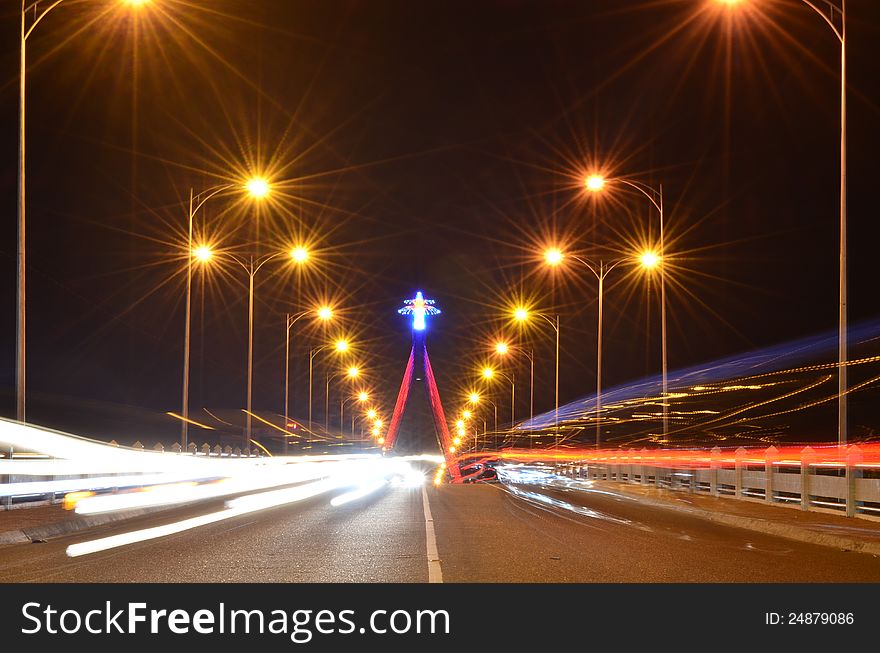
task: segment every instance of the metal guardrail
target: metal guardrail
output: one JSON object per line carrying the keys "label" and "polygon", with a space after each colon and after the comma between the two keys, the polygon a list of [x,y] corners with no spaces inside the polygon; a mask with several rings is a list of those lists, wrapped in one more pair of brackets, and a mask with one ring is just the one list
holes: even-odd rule
{"label": "metal guardrail", "polygon": [[863,461],[858,447],[848,447],[836,461],[829,462],[811,447],[805,447],[796,455],[782,455],[774,446],[760,451],[741,449],[726,453],[717,448],[693,457],[668,455],[668,463],[663,463],[664,453],[642,451],[622,452],[616,455],[594,456],[590,459],[557,464],[557,468],[568,476],[594,480],[608,480],[657,486],[673,490],[775,504],[797,505],[801,510],[827,512],[871,519],[880,519],[880,463]]}
{"label": "metal guardrail", "polygon": [[[28,462],[49,459],[49,456],[7,450],[0,457],[12,461],[16,467],[21,462],[21,473],[0,474],[0,485],[8,486],[20,486],[20,490],[12,491],[4,491],[0,497],[0,510],[31,505],[42,505],[62,501],[66,491],[62,489],[53,492],[51,488],[46,489],[47,482],[58,481],[58,486],[64,486],[63,481],[74,479],[94,479],[95,486],[90,489],[104,490],[109,489],[114,490],[135,486],[131,483],[120,483],[114,480],[115,474],[57,474],[52,476],[28,474]],[[168,449],[168,453],[216,458],[257,458],[263,455],[259,448],[253,449],[227,446],[223,447],[218,444],[212,447],[205,442],[201,447],[191,442],[185,452],[177,442]],[[131,446],[120,448],[138,451],[166,452],[164,445],[157,443],[148,451],[140,441]],[[45,491],[35,492],[33,488],[36,483],[42,485]],[[131,476],[131,472],[123,471],[117,475]],[[118,446],[115,441],[111,441],[108,446]]]}

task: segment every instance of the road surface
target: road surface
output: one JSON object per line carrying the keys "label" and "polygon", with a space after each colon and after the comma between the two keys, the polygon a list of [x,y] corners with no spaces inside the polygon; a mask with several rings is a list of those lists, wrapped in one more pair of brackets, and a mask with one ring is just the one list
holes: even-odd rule
{"label": "road surface", "polygon": [[[533,486],[477,485],[394,487],[340,507],[332,507],[326,495],[288,506],[274,508],[160,538],[74,558],[66,556],[66,546],[104,536],[164,524],[217,509],[217,505],[178,509],[51,539],[44,543],[0,546],[0,582],[429,582],[429,558],[440,558],[430,579],[445,582],[719,582],[880,581],[880,559],[874,556],[796,542],[713,523],[605,493]],[[428,524],[433,527],[437,555],[432,555]],[[426,522],[425,496],[432,520]]]}

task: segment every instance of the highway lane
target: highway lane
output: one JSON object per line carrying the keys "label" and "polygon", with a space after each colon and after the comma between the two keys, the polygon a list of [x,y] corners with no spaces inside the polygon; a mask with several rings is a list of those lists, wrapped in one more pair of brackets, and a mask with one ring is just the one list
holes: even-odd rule
{"label": "highway lane", "polygon": [[151,541],[141,542],[72,559],[64,553],[69,544],[136,529],[152,527],[194,515],[193,510],[180,510],[59,537],[42,544],[25,544],[0,547],[0,582],[428,582],[425,537],[425,521],[420,488],[389,488],[368,498],[333,508],[327,494],[300,503],[269,509]]}
{"label": "highway lane", "polygon": [[[697,517],[645,505],[620,496],[602,492],[586,492],[531,485],[525,486],[486,485],[475,488],[448,485],[432,496],[432,506],[445,582],[852,582],[880,580],[880,557],[808,544],[708,522]],[[479,490],[466,499],[460,496],[472,489]],[[511,490],[532,493],[532,497],[514,494]],[[551,505],[551,500],[568,506]]]}
{"label": "highway lane", "polygon": [[[444,582],[655,582],[880,581],[880,557],[796,542],[718,524],[600,492],[569,491],[555,486],[493,484],[427,487]],[[345,506],[331,507],[326,495],[288,506],[262,511],[163,538],[72,559],[65,556],[66,545],[129,529],[165,523],[181,515],[162,514],[53,539],[46,543],[0,547],[0,582],[427,582],[428,574],[426,528],[421,488],[395,487]]]}

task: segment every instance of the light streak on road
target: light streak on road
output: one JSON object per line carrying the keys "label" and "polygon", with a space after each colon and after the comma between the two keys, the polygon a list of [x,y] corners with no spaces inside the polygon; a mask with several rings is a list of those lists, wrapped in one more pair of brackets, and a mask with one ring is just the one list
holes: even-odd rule
{"label": "light streak on road", "polygon": [[253,511],[243,507],[236,509],[227,509],[188,519],[156,527],[134,531],[71,545],[67,547],[66,552],[69,557],[77,557],[135,543],[168,536],[188,530],[252,512]]}
{"label": "light streak on road", "polygon": [[332,506],[337,507],[365,497],[385,487],[388,483],[387,479],[382,478],[365,484],[355,490],[334,497],[330,502]]}
{"label": "light streak on road", "polygon": [[[400,479],[402,483],[411,483],[418,474],[406,459],[384,458],[368,458],[364,459],[330,460],[319,463],[301,463],[284,472],[295,475],[276,474],[270,479],[262,478],[263,486],[282,483],[290,484],[295,477],[299,485],[253,493],[227,500],[223,510],[155,527],[129,532],[70,545],[67,550],[68,556],[75,557],[131,544],[160,538],[257,511],[288,505],[343,488],[356,488],[334,498],[330,504],[337,506],[368,495],[388,485],[392,478]],[[245,479],[228,479],[216,484],[161,486],[122,497],[118,495],[86,497],[79,502],[76,512],[101,512],[121,509],[120,505],[129,506],[163,505],[200,500],[243,491],[247,482],[252,490],[261,486],[251,478]],[[259,471],[254,477],[264,477],[266,471]]]}

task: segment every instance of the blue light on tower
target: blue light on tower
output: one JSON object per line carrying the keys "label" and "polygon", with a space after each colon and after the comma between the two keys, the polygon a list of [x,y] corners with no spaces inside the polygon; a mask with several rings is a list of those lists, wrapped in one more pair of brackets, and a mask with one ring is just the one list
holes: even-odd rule
{"label": "blue light on tower", "polygon": [[418,291],[413,299],[404,301],[404,307],[398,310],[398,313],[402,315],[412,315],[412,329],[415,331],[422,331],[426,329],[426,316],[438,314],[442,311],[432,305],[436,302],[431,299],[425,299],[421,291]]}

